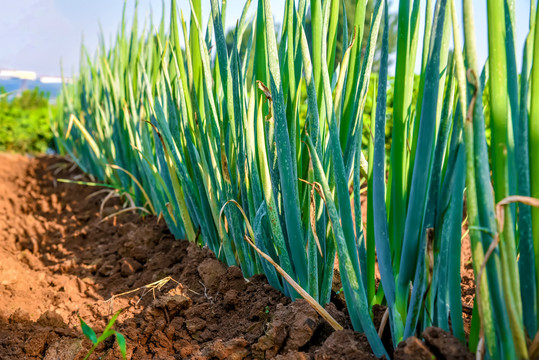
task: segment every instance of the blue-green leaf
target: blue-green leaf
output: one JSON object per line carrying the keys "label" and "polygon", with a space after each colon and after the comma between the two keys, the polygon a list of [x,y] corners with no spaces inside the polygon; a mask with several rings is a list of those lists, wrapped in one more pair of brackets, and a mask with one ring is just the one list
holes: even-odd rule
{"label": "blue-green leaf", "polygon": [[97,342],[97,336],[94,330],[86,324],[80,316],[79,317],[81,323],[81,327],[84,335],[94,344],[98,343]]}

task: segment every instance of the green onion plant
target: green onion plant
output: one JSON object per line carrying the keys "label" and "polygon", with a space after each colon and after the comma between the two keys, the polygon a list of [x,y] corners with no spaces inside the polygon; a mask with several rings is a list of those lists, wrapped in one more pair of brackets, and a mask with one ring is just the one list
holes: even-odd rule
{"label": "green onion plant", "polygon": [[[174,236],[208,246],[226,265],[239,265],[246,277],[264,272],[270,284],[292,298],[306,297],[323,306],[330,301],[334,269],[338,267],[353,328],[365,333],[376,356],[388,355],[372,321],[373,305],[387,305],[393,345],[422,332],[427,326],[439,326],[465,342],[460,285],[462,222],[466,218],[477,290],[468,344],[472,351],[482,351],[490,358],[530,358],[527,342],[537,334],[539,263],[539,209],[533,208],[539,195],[539,163],[532,161],[539,151],[539,66],[532,60],[539,55],[539,31],[535,19],[536,4],[531,0],[530,31],[524,46],[521,70],[516,67],[515,18],[515,0],[490,0],[482,10],[487,12],[489,59],[481,70],[477,61],[472,0],[462,0],[462,14],[458,13],[454,0],[398,0],[397,48],[394,68],[390,67],[388,0],[356,0],[352,29],[337,16],[347,11],[342,0],[286,0],[277,32],[270,0],[247,0],[233,30],[225,34],[226,1],[210,0],[211,14],[204,23],[200,0],[190,0],[190,14],[178,13],[176,1],[171,0],[168,29],[164,11],[159,24],[139,26],[136,10],[130,30],[124,17],[112,44],[106,46],[103,33],[95,55],[82,48],[80,72],[72,84],[64,85],[52,127],[59,149],[102,183],[126,193],[136,206],[163,218]],[[487,106],[492,139],[487,146],[485,118]],[[386,142],[386,124],[393,123],[390,147]],[[380,70],[373,74],[373,61],[379,50]],[[393,111],[387,111],[389,90],[393,90]],[[363,126],[367,102],[370,108],[370,124]],[[421,23],[425,24],[419,53]],[[343,51],[337,56],[339,40]]]}

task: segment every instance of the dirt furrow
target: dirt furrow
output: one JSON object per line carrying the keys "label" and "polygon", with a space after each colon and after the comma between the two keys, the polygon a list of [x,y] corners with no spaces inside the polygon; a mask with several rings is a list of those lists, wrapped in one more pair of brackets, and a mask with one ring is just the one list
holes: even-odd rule
{"label": "dirt furrow", "polygon": [[[344,302],[336,297],[326,308],[347,330],[335,333],[304,300],[292,302],[268,284],[264,276],[258,275],[246,280],[238,267],[225,268],[210,251],[185,241],[174,240],[164,224],[158,223],[155,217],[127,213],[102,221],[103,217],[122,209],[121,199],[104,189],[59,182],[58,178],[84,180],[84,176],[68,161],[55,157],[28,158],[23,156],[0,154],[0,359],[83,359],[92,344],[82,335],[79,316],[100,334],[115,311],[123,309],[114,328],[127,339],[127,358],[135,359],[375,359],[364,336],[352,331]],[[122,359],[113,337],[99,346],[91,359]],[[378,327],[384,308],[375,308],[375,322]],[[383,334],[391,354],[388,326]],[[408,355],[399,350],[403,360]]]}

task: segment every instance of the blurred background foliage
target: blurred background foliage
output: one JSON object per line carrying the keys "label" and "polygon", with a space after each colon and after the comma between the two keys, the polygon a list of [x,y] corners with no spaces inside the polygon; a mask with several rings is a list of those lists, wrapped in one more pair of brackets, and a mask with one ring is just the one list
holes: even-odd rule
{"label": "blurred background foliage", "polygon": [[46,152],[48,148],[52,145],[52,133],[50,127],[50,114],[48,95],[37,88],[30,90],[25,90],[17,96],[6,93],[4,89],[0,87],[0,151],[5,152],[11,152],[30,153],[34,154]]}

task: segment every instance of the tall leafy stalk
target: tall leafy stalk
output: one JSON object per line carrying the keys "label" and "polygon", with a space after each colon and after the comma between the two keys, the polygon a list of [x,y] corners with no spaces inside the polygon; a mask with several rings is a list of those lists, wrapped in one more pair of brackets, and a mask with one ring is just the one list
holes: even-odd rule
{"label": "tall leafy stalk", "polygon": [[[174,236],[207,245],[223,263],[240,266],[246,277],[264,272],[270,284],[294,299],[302,297],[325,306],[330,300],[336,259],[353,328],[365,333],[376,356],[388,355],[371,318],[374,304],[387,304],[393,345],[433,325],[450,330],[464,343],[465,337],[460,294],[461,224],[465,205],[477,291],[469,347],[475,351],[482,342],[490,358],[528,358],[525,334],[535,336],[538,318],[539,244],[539,212],[524,205],[503,205],[505,219],[496,217],[496,204],[515,194],[539,198],[539,169],[533,160],[539,151],[539,66],[532,60],[539,55],[539,32],[533,9],[519,81],[517,73],[514,0],[488,1],[489,70],[480,80],[477,62],[472,0],[463,0],[464,43],[454,0],[427,0],[424,13],[420,0],[399,0],[395,76],[391,79],[389,5],[386,0],[356,1],[352,29],[337,20],[341,1],[285,1],[281,32],[277,34],[269,0],[257,0],[254,18],[248,19],[252,2],[247,0],[237,24],[228,35],[224,27],[226,2],[210,0],[211,18],[203,25],[201,0],[190,0],[191,11],[187,22],[171,0],[170,27],[166,31],[164,15],[155,31],[152,23],[140,33],[136,17],[128,31],[125,17],[110,49],[102,43],[93,59],[83,48],[80,73],[74,84],[64,85],[52,127],[59,147],[85,171],[124,196],[137,210],[163,217]],[[426,22],[419,75],[415,71],[421,20]],[[488,148],[485,123],[488,108],[492,137]],[[380,53],[380,73],[372,74],[377,49]],[[314,306],[337,329],[342,328],[318,305]],[[368,8],[372,10],[369,29],[364,26]],[[386,140],[386,130],[392,122],[391,142]],[[341,38],[342,58],[335,56]],[[376,261],[381,281],[376,288]],[[486,83],[489,95],[482,102]],[[389,108],[393,89],[393,110]]]}

